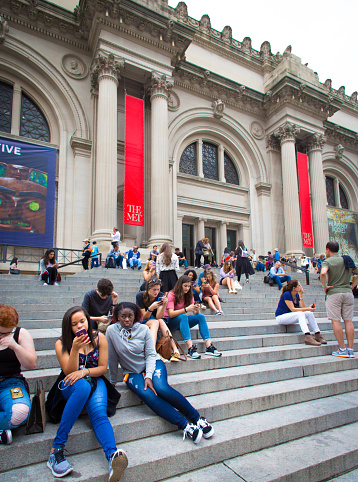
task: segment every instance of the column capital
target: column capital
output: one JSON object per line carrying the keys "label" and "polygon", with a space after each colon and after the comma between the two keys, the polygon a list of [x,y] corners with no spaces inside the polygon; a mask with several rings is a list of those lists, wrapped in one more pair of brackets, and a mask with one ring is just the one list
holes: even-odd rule
{"label": "column capital", "polygon": [[174,84],[174,79],[167,76],[165,74],[161,74],[154,71],[151,73],[151,77],[147,83],[146,87],[151,97],[151,101],[155,96],[160,96],[164,97],[168,99],[169,94]]}
{"label": "column capital", "polygon": [[271,193],[272,185],[267,183],[262,182],[255,184],[256,191],[258,196],[265,196],[270,197],[271,195]]}
{"label": "column capital", "polygon": [[278,138],[280,141],[282,145],[283,142],[290,141],[295,141],[297,135],[300,131],[300,128],[295,124],[288,122],[287,122],[278,127],[280,128],[278,128],[275,132],[274,130],[274,136]]}
{"label": "column capital", "polygon": [[280,145],[278,139],[272,134],[270,134],[266,136],[266,148],[267,150],[280,151]]}
{"label": "column capital", "polygon": [[118,58],[111,54],[105,56],[99,53],[93,61],[91,68],[91,81],[92,89],[96,92],[100,78],[106,77],[110,77],[115,80],[117,84],[121,77],[120,74],[124,66],[124,59]]}
{"label": "column capital", "polygon": [[325,136],[323,134],[315,133],[309,138],[308,143],[308,148],[309,152],[316,150],[322,150],[326,140]]}

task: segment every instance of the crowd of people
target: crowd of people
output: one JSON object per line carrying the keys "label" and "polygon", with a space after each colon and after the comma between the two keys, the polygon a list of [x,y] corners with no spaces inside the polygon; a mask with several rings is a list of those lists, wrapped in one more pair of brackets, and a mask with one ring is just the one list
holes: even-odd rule
{"label": "crowd of people", "polygon": [[[120,301],[111,280],[103,278],[98,281],[97,288],[84,294],[82,305],[69,308],[63,316],[61,337],[56,341],[55,350],[61,371],[47,398],[46,406],[50,420],[59,424],[48,459],[47,465],[55,477],[62,477],[72,472],[73,468],[63,453],[71,430],[82,410],[86,409],[95,434],[108,462],[110,482],[119,480],[128,464],[127,453],[117,447],[109,417],[114,415],[120,396],[116,388],[119,363],[122,369],[125,383],[153,412],[173,424],[195,443],[214,434],[214,428],[191,404],[182,394],[169,385],[165,363],[169,361],[177,363],[180,359],[178,346],[172,337],[173,331],[179,330],[186,346],[188,358],[198,359],[202,356],[191,338],[191,328],[197,325],[205,346],[204,355],[218,357],[223,356],[213,344],[205,316],[201,313],[204,301],[218,315],[222,314],[219,286],[226,286],[230,293],[238,293],[235,284],[243,273],[248,282],[254,262],[259,263],[260,257],[254,260],[241,241],[236,251],[224,257],[218,282],[208,262],[198,277],[195,269],[189,269],[178,278],[180,255],[174,253],[166,242],[158,249],[154,246],[142,275],[144,281],[134,303],[129,301]],[[19,327],[19,315],[11,306],[0,305],[0,443],[7,444],[12,443],[12,430],[27,422],[30,409],[29,387],[20,368],[35,369],[37,359],[33,341],[29,331]],[[338,243],[330,241],[326,247],[325,260],[321,263],[320,278],[326,300],[327,313],[339,346],[331,355],[344,358],[354,358],[353,296],[352,291],[358,284],[358,275],[350,285],[352,274],[358,274],[358,270],[350,256],[340,256]],[[281,266],[278,250],[275,251],[270,272],[281,293],[275,315],[277,323],[281,325],[299,324],[305,344],[315,346],[327,344],[314,317],[315,303],[306,306],[304,299],[305,290],[297,279],[290,279]],[[48,284],[57,284],[58,274],[54,249],[48,249],[41,261],[41,280]],[[169,359],[164,358],[155,350],[160,334],[171,339],[171,354]],[[341,318],[344,322],[347,345],[345,344]],[[105,376],[109,366],[109,381]]]}

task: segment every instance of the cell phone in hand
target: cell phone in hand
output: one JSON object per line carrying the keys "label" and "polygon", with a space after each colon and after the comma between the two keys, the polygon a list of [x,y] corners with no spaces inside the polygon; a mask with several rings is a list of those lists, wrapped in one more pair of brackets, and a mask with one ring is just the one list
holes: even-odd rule
{"label": "cell phone in hand", "polygon": [[81,329],[77,331],[76,331],[75,335],[76,333],[76,337],[81,337],[79,336],[85,335],[87,334],[87,330],[84,328]]}
{"label": "cell phone in hand", "polygon": [[315,302],[312,304],[312,308],[315,308],[316,307]]}

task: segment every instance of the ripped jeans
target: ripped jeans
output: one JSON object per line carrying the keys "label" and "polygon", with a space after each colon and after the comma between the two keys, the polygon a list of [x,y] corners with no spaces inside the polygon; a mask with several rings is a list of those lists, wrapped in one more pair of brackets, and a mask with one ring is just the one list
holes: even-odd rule
{"label": "ripped jeans", "polygon": [[193,406],[188,402],[186,398],[168,384],[167,377],[167,373],[165,365],[161,360],[157,360],[155,369],[152,380],[157,396],[150,388],[144,389],[144,373],[131,373],[126,383],[129,389],[135,393],[152,411],[166,420],[175,425],[180,429],[184,429],[188,422],[196,424],[200,416]]}
{"label": "ripped jeans", "polygon": [[[15,378],[9,378],[0,383],[0,430],[10,430],[22,425],[26,422],[30,412],[31,405],[29,396],[24,383],[22,380]],[[16,398],[12,398],[11,389],[15,389],[20,388],[22,392],[22,397]],[[18,408],[14,406],[18,404]]]}

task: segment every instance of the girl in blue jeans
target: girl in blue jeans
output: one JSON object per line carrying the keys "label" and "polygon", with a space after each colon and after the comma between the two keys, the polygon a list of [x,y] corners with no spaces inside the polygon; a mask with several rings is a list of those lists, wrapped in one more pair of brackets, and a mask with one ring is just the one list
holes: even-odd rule
{"label": "girl in blue jeans", "polygon": [[64,448],[71,430],[81,411],[85,406],[97,439],[102,446],[109,464],[109,481],[114,482],[119,480],[128,464],[128,460],[124,451],[117,449],[112,428],[107,415],[108,402],[107,397],[107,387],[103,375],[107,372],[108,358],[108,346],[106,338],[103,334],[94,335],[89,316],[85,309],[81,307],[72,307],[65,313],[62,324],[62,337],[58,339],[55,345],[56,354],[63,372],[62,380],[56,382],[66,403],[64,407],[60,423],[47,464],[55,477],[63,477],[74,470],[64,456]]}
{"label": "girl in blue jeans", "polygon": [[30,400],[27,383],[21,372],[21,366],[30,370],[35,369],[37,359],[33,341],[31,336],[28,331],[17,326],[19,321],[19,317],[17,311],[12,307],[5,305],[0,305],[0,444],[10,444],[12,441],[12,429],[16,428],[23,424],[27,421],[30,410]]}
{"label": "girl in blue jeans", "polygon": [[218,357],[222,355],[212,344],[205,316],[200,313],[200,304],[194,302],[191,281],[190,277],[183,275],[178,280],[173,290],[168,293],[168,300],[164,316],[166,316],[168,328],[172,331],[179,329],[188,348],[188,357],[197,359],[201,358],[197,351],[197,346],[192,344],[190,329],[198,324],[200,334],[204,341],[206,346],[205,354]]}
{"label": "girl in blue jeans", "polygon": [[150,408],[158,415],[176,426],[184,432],[184,438],[189,436],[196,444],[200,441],[202,436],[209,439],[214,433],[214,429],[197,411],[182,394],[175,390],[168,384],[166,367],[155,350],[154,343],[149,328],[141,323],[142,313],[139,307],[133,303],[123,302],[115,307],[113,313],[113,319],[118,322],[108,327],[106,334],[108,342],[110,380],[113,385],[117,382],[118,364],[119,362],[124,372],[124,380],[128,387],[132,391]]}

